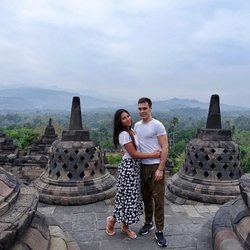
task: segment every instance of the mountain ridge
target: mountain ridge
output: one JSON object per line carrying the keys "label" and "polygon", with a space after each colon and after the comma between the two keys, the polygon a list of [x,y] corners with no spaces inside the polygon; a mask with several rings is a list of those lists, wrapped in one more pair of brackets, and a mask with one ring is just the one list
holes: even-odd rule
{"label": "mountain ridge", "polygon": [[[70,111],[73,97],[78,96],[80,97],[82,109],[84,111],[92,111],[97,110],[101,111],[110,110],[112,111],[119,108],[126,108],[129,110],[133,111],[137,110],[136,100],[135,102],[124,100],[112,100],[101,98],[60,90],[45,89],[41,88],[27,87],[21,88],[8,88],[0,90],[0,111],[31,111],[38,110],[43,111],[48,110],[53,111]],[[153,110],[158,112],[182,109],[199,109],[208,110],[209,106],[209,102],[203,102],[193,99],[183,99],[175,97],[167,100],[153,100]],[[250,108],[224,104],[220,104],[221,110],[224,111],[250,111]]]}

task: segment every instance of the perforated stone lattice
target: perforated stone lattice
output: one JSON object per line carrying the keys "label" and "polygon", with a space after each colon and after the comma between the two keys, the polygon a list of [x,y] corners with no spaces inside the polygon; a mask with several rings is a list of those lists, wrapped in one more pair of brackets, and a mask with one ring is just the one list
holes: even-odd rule
{"label": "perforated stone lattice", "polygon": [[60,180],[60,179],[65,180],[71,181],[83,180],[83,177],[94,176],[98,170],[101,174],[103,170],[104,171],[103,167],[102,160],[100,151],[98,147],[80,148],[60,148],[52,147],[49,157],[49,168],[48,170],[49,174],[49,178]]}
{"label": "perforated stone lattice", "polygon": [[185,163],[182,169],[182,173],[189,176],[196,178],[204,179],[223,180],[233,180],[238,179],[242,176],[242,171],[240,167],[240,153],[237,144],[231,141],[226,143],[220,142],[211,142],[201,144],[200,140],[198,144],[196,138],[187,145],[185,159]]}

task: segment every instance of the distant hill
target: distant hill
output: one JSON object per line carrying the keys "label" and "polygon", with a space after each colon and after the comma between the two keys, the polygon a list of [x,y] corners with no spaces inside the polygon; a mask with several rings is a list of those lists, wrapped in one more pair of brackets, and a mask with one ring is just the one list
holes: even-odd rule
{"label": "distant hill", "polygon": [[60,111],[71,111],[72,99],[75,96],[79,96],[81,101],[82,110],[107,109],[107,108],[118,107],[123,104],[116,101],[105,100],[89,96],[85,96],[78,93],[72,93],[64,91],[60,91],[45,89],[23,87],[25,88],[21,88],[5,89],[0,91],[0,111],[31,111],[38,110],[43,111],[47,110]]}
{"label": "distant hill", "polygon": [[[125,108],[132,112],[137,111],[136,100],[134,103],[122,100],[108,100],[110,98],[102,99],[91,96],[87,96],[76,93],[46,89],[36,88],[25,87],[21,88],[13,88],[0,90],[0,112],[27,111],[70,111],[71,109],[72,100],[73,96],[79,96],[81,100],[82,111],[112,111],[118,108],[124,107]],[[162,101],[154,101],[153,106],[153,110],[156,112],[168,112],[190,113],[195,112],[198,114],[202,114],[209,109],[209,102],[206,103],[195,100],[173,98],[173,99]],[[249,108],[221,104],[221,112],[234,112],[238,111],[243,112],[250,112]]]}
{"label": "distant hill", "polygon": [[[194,108],[198,108],[208,110],[209,106],[209,102],[206,103],[195,100],[187,99],[172,98],[172,99],[164,101],[159,101],[154,104],[154,109],[161,110],[174,110],[179,109]],[[226,111],[245,111],[250,110],[249,108],[237,106],[230,105],[224,104],[220,104],[220,107],[221,111],[225,112]]]}
{"label": "distant hill", "polygon": [[[187,115],[193,112],[197,114],[197,115],[206,114],[209,108],[209,102],[205,103],[206,102],[201,102],[197,100],[185,99],[176,98],[172,98],[172,99],[161,101],[154,101],[153,106],[153,111],[156,112],[166,112],[174,114],[174,113],[178,114]],[[221,113],[222,112],[237,112],[235,111],[244,112],[250,112],[250,108],[243,107],[224,104],[220,104]],[[135,107],[131,105],[131,106],[126,107],[130,110],[136,111],[136,107]]]}

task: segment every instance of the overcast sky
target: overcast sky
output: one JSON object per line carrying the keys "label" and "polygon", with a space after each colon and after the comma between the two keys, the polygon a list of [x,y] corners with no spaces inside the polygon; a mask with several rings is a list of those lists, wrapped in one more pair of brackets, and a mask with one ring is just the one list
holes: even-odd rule
{"label": "overcast sky", "polygon": [[91,94],[135,100],[142,96],[148,96],[155,100],[165,100],[175,97],[193,99],[209,102],[211,94],[219,94],[222,103],[244,106],[250,107],[250,0],[109,0],[0,0],[0,87],[21,86],[36,86],[78,92],[83,95]]}

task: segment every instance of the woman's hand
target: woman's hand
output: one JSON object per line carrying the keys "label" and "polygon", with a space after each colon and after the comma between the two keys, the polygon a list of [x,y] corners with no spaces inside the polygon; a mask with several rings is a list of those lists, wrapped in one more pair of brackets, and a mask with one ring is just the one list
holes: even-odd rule
{"label": "woman's hand", "polygon": [[155,158],[160,158],[161,152],[159,149],[158,151],[156,151],[154,152],[155,156]]}

